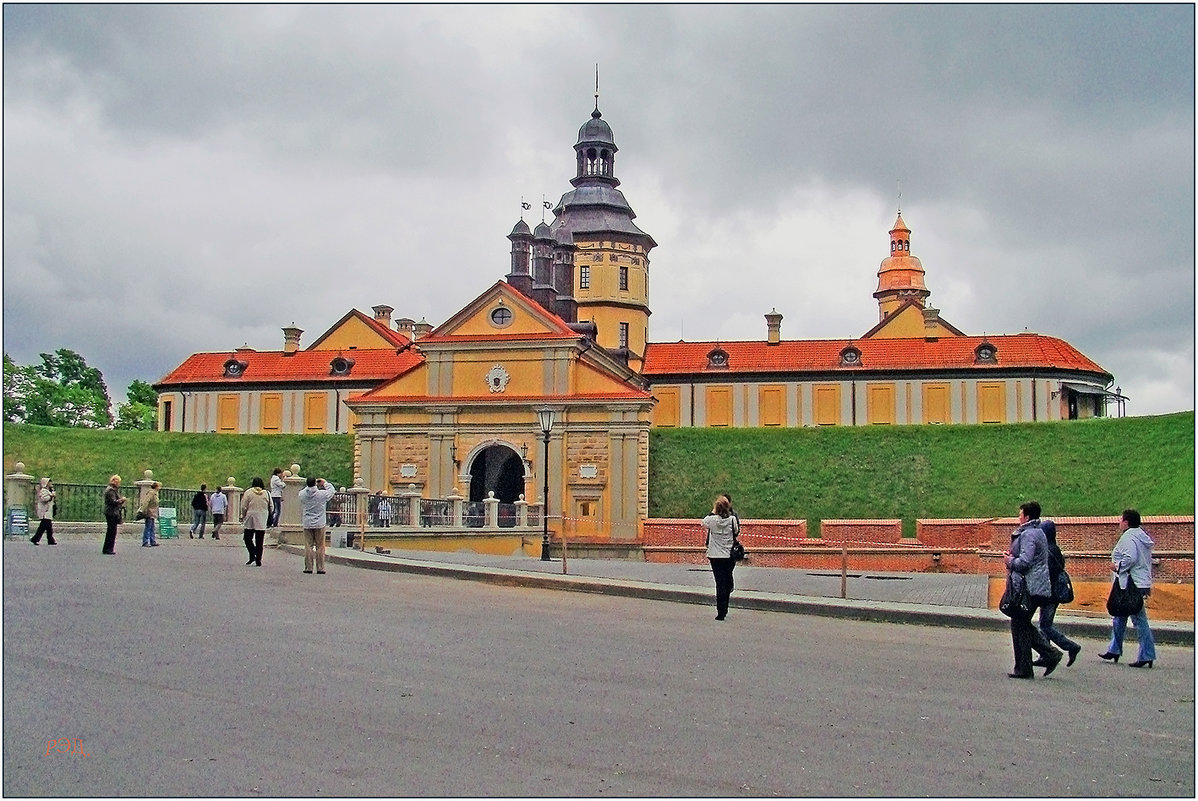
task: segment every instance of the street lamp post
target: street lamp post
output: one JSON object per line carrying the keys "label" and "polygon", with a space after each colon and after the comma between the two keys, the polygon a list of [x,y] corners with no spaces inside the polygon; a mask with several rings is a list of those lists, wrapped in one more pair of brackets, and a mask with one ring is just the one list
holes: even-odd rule
{"label": "street lamp post", "polygon": [[542,467],[544,475],[544,485],[542,509],[543,533],[541,561],[550,561],[550,544],[548,527],[549,470],[548,464],[550,435],[554,424],[554,411],[550,408],[544,407],[537,410],[538,423],[543,436],[544,448],[544,457]]}

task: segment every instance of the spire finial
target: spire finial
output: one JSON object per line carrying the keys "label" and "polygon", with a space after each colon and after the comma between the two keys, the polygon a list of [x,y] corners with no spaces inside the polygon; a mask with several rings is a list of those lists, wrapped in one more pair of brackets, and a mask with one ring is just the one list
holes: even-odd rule
{"label": "spire finial", "polygon": [[598,111],[599,87],[599,66],[596,62],[595,69],[595,91],[594,95],[595,99],[595,111]]}
{"label": "spire finial", "polygon": [[901,179],[896,180],[897,190],[898,213],[901,217],[901,198],[902,194],[901,189]]}

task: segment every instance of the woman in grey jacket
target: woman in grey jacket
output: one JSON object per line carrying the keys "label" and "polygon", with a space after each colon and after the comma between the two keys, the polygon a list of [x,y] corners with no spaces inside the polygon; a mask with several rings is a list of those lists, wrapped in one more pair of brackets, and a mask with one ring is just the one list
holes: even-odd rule
{"label": "woman in grey jacket", "polygon": [[738,525],[731,511],[731,504],[725,496],[720,496],[716,500],[712,513],[703,519],[702,524],[707,532],[707,555],[712,567],[716,591],[717,620],[724,620],[727,614],[730,595],[734,587],[733,574],[735,560],[731,558],[730,550],[738,533]]}
{"label": "woman in grey jacket", "polygon": [[1034,675],[1031,654],[1033,648],[1040,656],[1045,668],[1045,676],[1051,674],[1063,658],[1063,653],[1051,645],[1031,620],[1037,606],[1052,599],[1052,587],[1049,573],[1047,540],[1040,526],[1040,505],[1033,500],[1019,506],[1019,527],[1013,532],[1011,548],[1004,560],[1012,580],[1025,583],[1032,600],[1032,609],[1026,614],[1017,611],[1011,615],[1011,631],[1015,662],[1014,671],[1007,675],[1011,678],[1031,679]]}
{"label": "woman in grey jacket", "polygon": [[[1114,577],[1123,589],[1127,587],[1129,577],[1146,600],[1151,593],[1152,573],[1152,555],[1153,541],[1140,527],[1140,515],[1136,509],[1128,509],[1123,512],[1119,527],[1122,534],[1112,553],[1112,566]],[[1139,652],[1137,661],[1129,663],[1132,668],[1152,668],[1155,658],[1155,648],[1154,639],[1147,618],[1147,603],[1131,618],[1139,640]],[[1112,638],[1106,652],[1100,655],[1101,659],[1117,662],[1122,652],[1123,642],[1128,616],[1113,618]]]}

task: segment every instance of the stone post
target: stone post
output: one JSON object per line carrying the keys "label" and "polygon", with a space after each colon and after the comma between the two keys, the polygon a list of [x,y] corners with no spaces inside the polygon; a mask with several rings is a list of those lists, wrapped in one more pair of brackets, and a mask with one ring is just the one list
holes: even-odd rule
{"label": "stone post", "polygon": [[[353,496],[356,513],[353,522],[342,520],[351,531],[347,531],[347,546],[361,548],[364,552],[364,543],[370,490],[364,486],[361,477],[356,477],[353,486],[345,491]],[[358,545],[353,544],[355,527],[358,533]]]}
{"label": "stone post", "polygon": [[6,475],[5,480],[5,509],[16,507],[24,507],[32,518],[33,512],[31,505],[32,493],[35,477],[24,472],[25,466],[23,462],[18,461],[14,466],[16,472]]}
{"label": "stone post", "polygon": [[408,519],[401,524],[414,527],[420,527],[420,506],[421,494],[416,488],[415,484],[409,484],[406,490],[399,495],[408,498]]}
{"label": "stone post", "polygon": [[[148,494],[154,482],[153,473],[151,469],[146,469],[143,474],[143,478],[135,483],[139,490],[138,501],[138,509],[145,503]],[[126,515],[127,519],[132,517],[127,509]]]}
{"label": "stone post", "polygon": [[285,470],[283,476],[284,486],[279,524],[280,528],[298,529],[302,528],[302,512],[298,498],[298,492],[306,484],[306,478],[300,475],[300,468],[299,464],[293,464],[290,471]]}
{"label": "stone post", "polygon": [[454,487],[452,494],[446,497],[450,504],[450,517],[449,524],[455,528],[460,528],[464,527],[464,504],[465,498],[461,496],[457,487]]}
{"label": "stone post", "polygon": [[525,529],[528,525],[528,503],[525,499],[524,494],[520,494],[518,499],[515,503],[517,514],[517,526]]}
{"label": "stone post", "polygon": [[241,520],[241,498],[244,490],[236,485],[235,478],[230,475],[227,479],[226,485],[218,489],[228,497],[228,507],[225,519],[225,524],[240,524]]}
{"label": "stone post", "polygon": [[494,497],[494,491],[488,491],[488,497],[484,499],[485,515],[485,527],[491,529],[498,528],[498,509],[500,501]]}

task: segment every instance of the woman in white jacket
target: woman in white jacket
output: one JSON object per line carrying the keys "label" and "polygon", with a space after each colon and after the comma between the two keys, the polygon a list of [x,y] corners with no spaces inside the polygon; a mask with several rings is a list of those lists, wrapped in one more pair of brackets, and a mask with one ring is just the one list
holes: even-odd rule
{"label": "woman in white jacket", "polygon": [[[1155,643],[1147,618],[1147,599],[1151,592],[1152,574],[1152,555],[1153,541],[1140,526],[1141,521],[1139,512],[1133,508],[1123,511],[1119,527],[1122,533],[1112,553],[1112,568],[1114,576],[1122,588],[1126,588],[1129,577],[1146,601],[1137,614],[1131,616],[1139,641],[1138,659],[1128,665],[1137,668],[1152,668],[1155,658]],[[1113,617],[1112,637],[1106,652],[1099,655],[1102,659],[1117,662],[1122,652],[1124,635],[1129,617]]]}
{"label": "woman in white jacket", "polygon": [[724,620],[727,614],[730,595],[734,587],[733,574],[735,560],[731,557],[730,550],[738,533],[736,517],[732,515],[730,501],[724,496],[719,496],[716,501],[712,513],[703,519],[702,524],[707,532],[707,556],[711,564],[715,582],[717,611],[716,620]]}

